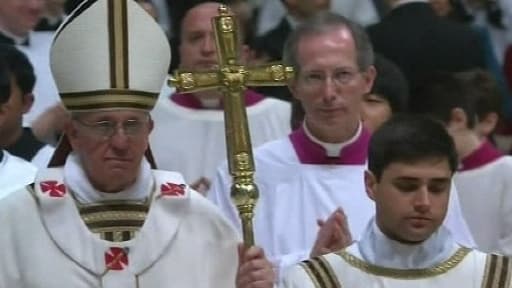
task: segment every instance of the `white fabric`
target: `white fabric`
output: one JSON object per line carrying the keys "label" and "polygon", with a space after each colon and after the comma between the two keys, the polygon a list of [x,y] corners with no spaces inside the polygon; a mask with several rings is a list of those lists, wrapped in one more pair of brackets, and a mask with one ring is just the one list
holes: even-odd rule
{"label": "white fabric", "polygon": [[[338,281],[342,283],[342,287],[352,288],[357,287],[401,288],[429,288],[434,287],[438,288],[469,287],[476,288],[483,287],[484,276],[486,267],[487,255],[479,251],[473,250],[466,255],[461,262],[446,272],[435,276],[412,277],[410,280],[403,277],[380,276],[372,273],[368,273],[350,264],[340,256],[333,253],[322,256],[330,265],[334,274]],[[282,288],[315,288],[317,287],[302,267],[296,265],[287,271],[283,281],[279,287]],[[345,250],[360,260],[362,259],[356,242]],[[396,272],[404,272],[404,270],[400,269]]]}
{"label": "white fabric", "polygon": [[[0,287],[35,288],[66,288],[70,287],[83,288],[114,288],[125,287],[134,288],[195,287],[213,288],[224,287],[234,287],[238,259],[236,246],[239,240],[235,229],[224,219],[213,205],[197,193],[185,187],[183,194],[163,194],[164,187],[172,183],[179,185],[183,184],[183,178],[177,173],[154,170],[152,174],[155,182],[155,188],[149,212],[142,228],[134,239],[124,242],[110,242],[102,240],[90,231],[81,219],[73,197],[60,184],[64,183],[62,167],[44,170],[37,178],[34,192],[23,189],[0,201],[0,243],[3,252],[0,258]],[[122,266],[122,270],[107,270],[107,255],[112,255],[110,248],[121,248],[127,252],[127,261]],[[52,183],[65,194],[53,193],[48,189]]]}
{"label": "white fabric", "polygon": [[504,156],[490,163],[478,168],[456,173],[454,181],[459,193],[460,202],[463,214],[474,237],[478,248],[484,252],[493,253],[497,253],[512,256],[512,157],[508,156]]}
{"label": "white fabric", "polygon": [[[351,233],[354,240],[359,238],[375,211],[374,204],[366,195],[364,184],[364,172],[367,165],[308,165],[300,163],[288,137],[264,145],[255,151],[255,179],[260,192],[260,198],[256,207],[254,223],[256,243],[265,249],[267,255],[280,269],[308,258],[318,232],[317,219],[325,219],[338,207],[342,207],[347,217]],[[219,206],[226,216],[240,229],[240,222],[236,210],[229,197],[231,181],[226,172],[226,164],[219,168],[213,185],[208,197]],[[452,188],[447,218],[445,223],[453,233],[457,242],[473,248],[474,242],[462,216],[456,195],[456,190]]]}
{"label": "white fabric", "polygon": [[392,240],[385,235],[376,224],[375,217],[369,223],[358,244],[360,254],[365,261],[374,265],[397,269],[422,269],[432,267],[448,259],[459,248],[453,240],[451,234],[443,225],[426,240],[419,245],[404,244],[397,241]]}
{"label": "white fabric", "polygon": [[29,37],[30,45],[28,46],[19,45],[16,47],[27,56],[33,66],[36,77],[36,82],[33,90],[34,98],[34,103],[29,112],[23,115],[23,124],[25,127],[29,127],[33,121],[45,111],[59,102],[59,96],[55,82],[50,69],[49,58],[50,48],[54,33],[52,32],[44,32],[31,32]]}
{"label": "white fabric", "polygon": [[31,160],[31,163],[35,165],[38,169],[42,169],[47,168],[55,150],[54,146],[49,145],[45,145],[37,152]]}
{"label": "white fabric", "polygon": [[[379,20],[378,14],[372,0],[331,0],[331,10],[352,20],[361,25],[365,26],[377,23]],[[283,5],[281,1],[271,0],[262,0],[258,17],[257,22],[257,35],[262,35],[277,26],[282,19],[287,13],[286,9]]]}
{"label": "white fabric", "polygon": [[81,165],[80,159],[76,154],[72,153],[67,158],[64,168],[64,177],[66,186],[70,188],[73,192],[78,201],[84,204],[88,204],[112,200],[122,200],[143,201],[148,197],[154,182],[151,170],[150,165],[145,158],[143,159],[137,180],[134,184],[122,191],[115,193],[104,193],[94,188],[88,180],[86,174]]}
{"label": "white fabric", "polygon": [[[111,1],[97,1],[87,8],[83,13],[62,25],[52,45],[50,56],[51,69],[60,93],[69,93],[105,90],[113,88],[110,66],[110,60],[115,51],[109,44],[109,30],[113,29],[109,24],[107,4]],[[171,58],[171,52],[167,37],[159,25],[134,1],[126,1],[127,17],[126,21],[128,26],[127,35],[127,61],[128,87],[119,87],[119,88],[152,93],[159,93],[166,76]]]}
{"label": "white fabric", "polygon": [[21,158],[14,156],[10,154],[6,151],[0,150],[0,153],[3,153],[3,157],[0,163],[0,199],[4,198],[11,193],[20,189],[34,182],[35,177],[37,170],[35,166]]}
{"label": "white fabric", "polygon": [[[150,143],[158,169],[177,171],[183,174],[187,183],[192,183],[202,177],[213,179],[216,169],[226,158],[225,132],[223,110],[204,110],[192,109],[177,105],[169,99],[170,93],[162,94],[151,114],[154,121],[154,129],[150,136]],[[256,147],[268,141],[280,138],[290,132],[290,122],[291,108],[290,103],[271,98],[266,98],[260,102],[247,108],[247,112],[252,145]]]}

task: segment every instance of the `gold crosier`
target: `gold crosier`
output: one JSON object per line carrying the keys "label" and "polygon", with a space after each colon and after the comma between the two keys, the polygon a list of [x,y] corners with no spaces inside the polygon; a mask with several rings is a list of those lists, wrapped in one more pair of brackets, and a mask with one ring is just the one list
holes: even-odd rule
{"label": "gold crosier", "polygon": [[249,246],[254,245],[254,238],[252,220],[256,203],[258,199],[258,189],[254,182],[254,164],[245,106],[244,92],[247,86],[278,86],[285,85],[293,76],[293,69],[280,64],[270,64],[249,68],[238,63],[240,48],[237,20],[226,6],[221,5],[219,9],[219,16],[212,18],[212,23],[215,34],[219,69],[205,72],[183,71],[176,71],[169,81],[169,85],[174,86],[180,92],[194,92],[215,89],[219,89],[223,94],[225,130],[229,170],[234,182],[231,187],[231,197],[239,212],[242,224],[244,243]]}

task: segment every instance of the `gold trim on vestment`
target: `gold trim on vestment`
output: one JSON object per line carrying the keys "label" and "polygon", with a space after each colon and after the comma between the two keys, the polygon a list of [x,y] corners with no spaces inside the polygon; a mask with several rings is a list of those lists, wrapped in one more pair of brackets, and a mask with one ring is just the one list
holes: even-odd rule
{"label": "gold trim on vestment", "polygon": [[445,273],[457,266],[473,249],[462,247],[457,250],[449,259],[431,268],[417,269],[396,269],[379,266],[368,263],[344,250],[342,250],[336,253],[338,255],[349,264],[354,267],[367,273],[380,276],[398,279],[417,279],[434,277]]}
{"label": "gold trim on vestment", "polygon": [[[97,222],[106,221],[119,220],[140,221],[144,221],[148,212],[119,211],[110,211],[102,212],[88,213],[84,213],[80,211],[83,221],[87,224],[91,224]],[[128,210],[130,205],[127,205]]]}
{"label": "gold trim on vestment", "polygon": [[104,90],[81,93],[61,93],[61,100],[68,110],[79,110],[118,107],[136,108],[150,110],[155,104],[158,97],[158,93],[153,93],[137,91],[128,91],[130,90],[121,91],[114,89]]}
{"label": "gold trim on vestment", "polygon": [[511,283],[511,278],[512,274],[511,267],[510,258],[505,256],[490,254],[492,255],[487,255],[485,268],[484,277],[482,281],[482,288],[506,288],[510,287]]}
{"label": "gold trim on vestment", "polygon": [[329,263],[322,257],[316,257],[311,259],[304,261],[300,264],[313,282],[316,288],[341,288],[341,286]]}

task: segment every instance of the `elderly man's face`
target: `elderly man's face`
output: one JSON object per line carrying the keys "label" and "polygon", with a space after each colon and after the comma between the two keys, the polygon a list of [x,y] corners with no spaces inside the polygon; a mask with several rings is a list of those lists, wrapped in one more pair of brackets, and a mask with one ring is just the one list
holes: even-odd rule
{"label": "elderly man's face", "polygon": [[308,123],[321,127],[330,127],[338,130],[344,127],[353,127],[358,125],[360,118],[362,97],[370,91],[375,75],[375,70],[373,66],[362,72],[357,63],[357,53],[354,41],[349,30],[343,27],[339,27],[323,33],[304,37],[299,41],[297,49],[297,58],[300,68],[296,79],[290,86],[293,95],[302,103]]}
{"label": "elderly man's face", "polygon": [[19,37],[25,37],[37,24],[42,16],[46,2],[45,0],[0,0],[0,27]]}
{"label": "elderly man's face", "polygon": [[148,137],[153,125],[148,113],[135,110],[125,109],[101,112],[93,112],[74,115],[73,119],[66,131],[73,149],[78,155],[82,163],[83,168],[92,184],[97,189],[103,192],[118,192],[128,187],[134,183],[138,175],[142,159],[148,146]]}

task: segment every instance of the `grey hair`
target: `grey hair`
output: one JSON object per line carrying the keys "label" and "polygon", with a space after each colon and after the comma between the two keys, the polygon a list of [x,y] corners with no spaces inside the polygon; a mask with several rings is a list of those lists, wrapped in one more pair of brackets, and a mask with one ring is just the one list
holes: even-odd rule
{"label": "grey hair", "polygon": [[357,65],[360,70],[365,71],[374,63],[374,54],[372,46],[368,36],[363,27],[343,16],[330,12],[322,12],[301,24],[291,33],[285,43],[283,54],[283,60],[286,65],[291,66],[295,69],[296,73],[300,73],[300,65],[297,53],[299,43],[303,38],[314,35],[324,34],[338,28],[345,28],[349,30],[354,40],[357,52]]}

